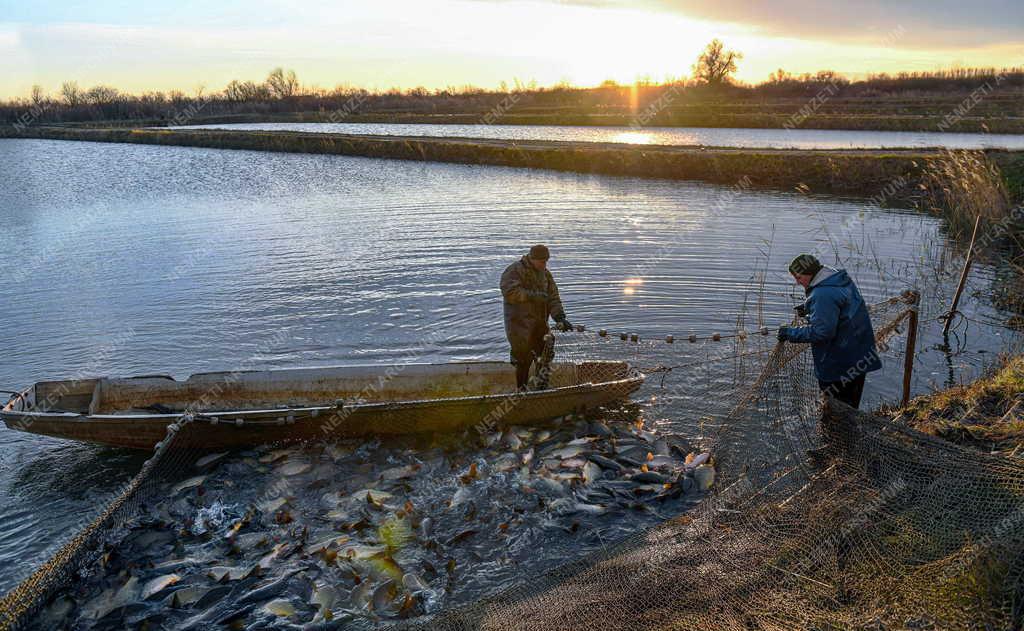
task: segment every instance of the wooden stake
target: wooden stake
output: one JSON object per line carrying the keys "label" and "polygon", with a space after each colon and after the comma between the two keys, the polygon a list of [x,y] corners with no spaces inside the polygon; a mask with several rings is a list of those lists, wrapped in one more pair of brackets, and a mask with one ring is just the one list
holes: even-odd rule
{"label": "wooden stake", "polygon": [[908,335],[906,345],[903,381],[902,406],[906,406],[909,402],[910,396],[913,367],[915,355],[918,324],[918,310],[919,294],[913,291],[912,298],[913,302],[910,308]]}
{"label": "wooden stake", "polygon": [[945,321],[943,332],[943,337],[948,336],[954,316],[957,312],[958,304],[966,282],[967,277],[972,261],[974,247],[981,219],[980,213],[977,218],[973,229],[972,236],[962,271],[958,286],[954,295],[950,309],[943,317]]}

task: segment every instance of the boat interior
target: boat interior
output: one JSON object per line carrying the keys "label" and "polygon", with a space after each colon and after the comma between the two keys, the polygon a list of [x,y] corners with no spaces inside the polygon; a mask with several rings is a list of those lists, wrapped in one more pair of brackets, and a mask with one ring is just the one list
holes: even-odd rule
{"label": "boat interior", "polygon": [[[59,412],[93,415],[182,413],[188,407],[199,412],[210,412],[328,406],[342,399],[354,403],[418,400],[504,394],[514,392],[514,368],[506,362],[462,362],[442,364],[408,364],[385,366],[358,366],[202,373],[194,374],[182,382],[163,375],[120,378],[99,378],[41,382],[7,403],[4,411]],[[594,361],[577,363],[554,363],[550,383],[552,388],[619,380],[629,376],[632,368],[625,362]]]}

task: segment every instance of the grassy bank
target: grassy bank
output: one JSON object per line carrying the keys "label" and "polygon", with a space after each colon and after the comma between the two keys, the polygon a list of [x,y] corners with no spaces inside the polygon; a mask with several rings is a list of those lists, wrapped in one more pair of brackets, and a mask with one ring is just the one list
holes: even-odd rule
{"label": "grassy bank", "polygon": [[956,443],[985,451],[1017,456],[1024,456],[1024,393],[1024,355],[1007,359],[998,370],[967,385],[942,391],[915,399],[902,411],[902,421],[918,430]]}
{"label": "grassy bank", "polygon": [[[946,121],[944,114],[891,111],[865,112],[861,110],[821,112],[805,117],[799,115],[802,102],[784,105],[770,103],[758,108],[693,106],[686,108],[667,109],[644,121],[644,127],[681,127],[779,129],[789,128],[834,130],[939,132],[1024,134],[1024,118],[992,118],[981,116],[965,116]],[[433,113],[395,111],[346,114],[342,116],[330,111],[198,116],[184,121],[190,125],[205,125],[231,123],[296,122],[439,124],[556,125],[565,126],[634,126],[637,122],[637,116],[628,110],[561,108],[524,109],[504,113],[493,121],[490,109],[470,109],[459,112]],[[153,118],[149,119],[79,123],[73,125],[100,127],[123,126],[164,126],[178,124],[173,120]]]}
{"label": "grassy bank", "polygon": [[599,174],[702,181],[744,187],[868,197],[889,203],[911,203],[920,195],[918,184],[931,163],[941,158],[941,152],[932,150],[799,150],[777,149],[718,149],[547,141],[524,142],[453,138],[438,138],[211,130],[95,129],[62,127],[30,127],[19,131],[8,127],[3,133],[9,137],[37,138],[102,142],[118,142],[251,150],[314,153],[548,169]]}

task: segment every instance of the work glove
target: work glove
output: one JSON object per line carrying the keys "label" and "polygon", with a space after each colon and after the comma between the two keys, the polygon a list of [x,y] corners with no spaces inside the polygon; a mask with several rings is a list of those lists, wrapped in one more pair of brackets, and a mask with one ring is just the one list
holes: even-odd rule
{"label": "work glove", "polygon": [[795,314],[800,317],[806,318],[808,314],[806,303],[802,303],[797,305],[792,309],[797,313]]}
{"label": "work glove", "polygon": [[790,331],[789,327],[783,326],[779,328],[777,335],[777,339],[781,342],[789,341],[789,331]]}
{"label": "work glove", "polygon": [[560,331],[567,332],[573,330],[573,326],[564,315],[557,321],[557,327]]}

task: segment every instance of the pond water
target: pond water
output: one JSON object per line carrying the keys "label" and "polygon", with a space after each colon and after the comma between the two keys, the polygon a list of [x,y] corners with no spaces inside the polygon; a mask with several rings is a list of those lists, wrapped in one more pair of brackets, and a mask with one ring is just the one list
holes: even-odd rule
{"label": "pond water", "polygon": [[965,133],[792,129],[682,128],[648,127],[641,128],[621,127],[528,125],[467,125],[376,123],[235,123],[187,126],[181,128],[208,128],[246,130],[271,130],[354,134],[476,138],[518,140],[547,140],[662,145],[687,145],[713,147],[825,149],[916,148],[984,149],[989,148],[1024,150],[1024,135]]}
{"label": "pond water", "polygon": [[[39,380],[82,375],[187,374],[213,370],[387,363],[415,354],[421,362],[506,358],[498,277],[534,242],[545,242],[569,317],[592,328],[636,331],[648,337],[727,331],[757,282],[753,271],[765,268],[763,321],[773,326],[789,319],[798,294],[784,270],[793,254],[809,250],[849,270],[870,303],[917,285],[927,292],[913,391],[969,379],[1016,339],[997,324],[1006,318],[987,302],[993,271],[980,264],[974,268],[961,309],[970,320],[966,351],[953,357],[936,349],[940,327],[935,320],[956,280],[958,261],[944,254],[945,239],[937,219],[857,201],[688,183],[501,168],[332,156],[38,140],[1,140],[0,166],[6,185],[0,192],[0,279],[0,300],[5,307],[0,329],[0,389],[18,389]],[[47,557],[47,551],[83,525],[138,469],[146,454],[59,441],[0,428],[0,589],[7,589]],[[891,360],[868,380],[866,405],[894,400],[900,395],[901,362]],[[604,543],[569,539],[550,541],[546,558],[566,560]],[[686,434],[685,411],[668,408],[658,432]],[[650,524],[650,520],[605,515],[615,537]],[[475,576],[471,593],[482,593],[515,577],[484,571]],[[377,455],[380,466],[408,464],[410,446]],[[444,340],[421,349],[425,339]]]}

